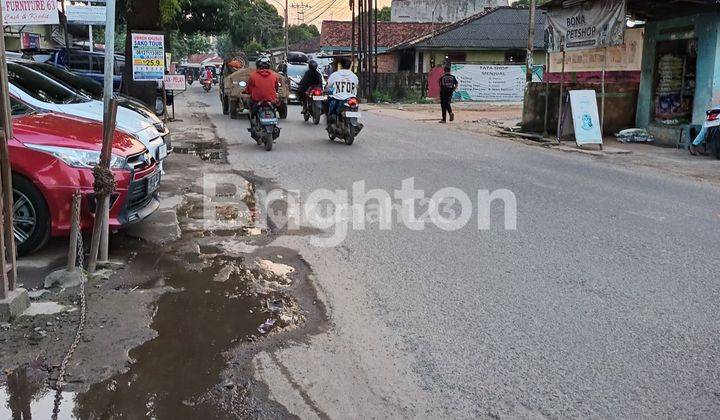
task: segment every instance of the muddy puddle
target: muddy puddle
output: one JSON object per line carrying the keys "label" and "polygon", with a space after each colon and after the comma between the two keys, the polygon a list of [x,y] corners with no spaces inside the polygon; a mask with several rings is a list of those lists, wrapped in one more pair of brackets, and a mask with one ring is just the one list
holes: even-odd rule
{"label": "muddy puddle", "polygon": [[[130,351],[131,364],[128,371],[91,386],[87,392],[77,393],[63,392],[57,418],[97,419],[102,418],[148,418],[169,419],[192,418],[215,419],[234,417],[220,402],[237,392],[234,385],[223,381],[221,376],[228,363],[225,352],[243,344],[256,343],[287,329],[293,329],[304,320],[296,302],[285,294],[271,289],[258,290],[258,279],[264,276],[257,268],[247,269],[241,259],[212,255],[211,259],[202,257],[220,249],[204,245],[201,254],[188,254],[179,259],[171,256],[159,257],[151,252],[144,252],[136,258],[135,264],[157,268],[149,282],[141,287],[167,287],[170,291],[162,295],[156,304],[151,328],[157,332],[157,337]],[[0,385],[0,419],[21,418],[50,418],[56,393],[47,386],[53,383],[48,372],[39,367],[34,368],[22,367],[0,376],[6,378]],[[16,413],[22,413],[27,417],[17,417]]]}

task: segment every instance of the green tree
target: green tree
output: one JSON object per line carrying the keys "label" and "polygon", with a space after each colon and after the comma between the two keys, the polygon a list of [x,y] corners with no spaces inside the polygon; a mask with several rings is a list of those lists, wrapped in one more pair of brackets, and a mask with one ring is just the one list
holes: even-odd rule
{"label": "green tree", "polygon": [[315,25],[302,24],[300,25],[291,25],[288,30],[288,34],[289,44],[293,44],[301,42],[320,36],[320,33],[318,29]]}
{"label": "green tree", "polygon": [[384,7],[378,11],[378,21],[388,22],[391,21],[391,7],[387,6],[385,7]]}
{"label": "green tree", "polygon": [[282,44],[283,34],[283,27],[284,19],[278,15],[277,10],[267,2],[263,0],[258,0],[251,2],[248,0],[233,0],[230,6],[230,10],[228,16],[227,32],[231,40],[234,45],[243,46],[252,41],[264,47],[276,46]]}
{"label": "green tree", "polygon": [[205,53],[211,52],[213,47],[210,42],[207,36],[197,33],[189,35],[180,33],[179,31],[172,31],[170,34],[170,42],[171,50],[175,58],[180,59],[186,58],[192,54]]}

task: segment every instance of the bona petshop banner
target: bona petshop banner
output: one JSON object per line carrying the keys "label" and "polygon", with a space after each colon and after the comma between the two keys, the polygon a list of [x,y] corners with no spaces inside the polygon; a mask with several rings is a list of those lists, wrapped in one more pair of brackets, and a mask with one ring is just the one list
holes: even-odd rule
{"label": "bona petshop banner", "polygon": [[626,10],[625,0],[591,0],[570,7],[554,8],[549,10],[547,15],[546,40],[549,53],[562,51],[563,47],[567,51],[598,48],[608,46],[623,45],[624,37]]}

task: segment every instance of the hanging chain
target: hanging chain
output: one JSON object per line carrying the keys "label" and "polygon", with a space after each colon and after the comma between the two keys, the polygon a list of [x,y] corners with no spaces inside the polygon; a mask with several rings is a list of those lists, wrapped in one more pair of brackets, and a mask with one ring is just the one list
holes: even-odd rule
{"label": "hanging chain", "polygon": [[84,249],[82,233],[78,228],[77,239],[77,255],[76,266],[80,271],[81,280],[80,287],[80,296],[81,306],[80,319],[75,338],[68,350],[61,364],[55,387],[56,391],[52,416],[52,420],[57,420],[59,413],[62,396],[62,390],[63,389],[67,366],[81,340],[85,328],[87,307],[86,302],[85,283],[86,285],[86,273],[84,269]]}

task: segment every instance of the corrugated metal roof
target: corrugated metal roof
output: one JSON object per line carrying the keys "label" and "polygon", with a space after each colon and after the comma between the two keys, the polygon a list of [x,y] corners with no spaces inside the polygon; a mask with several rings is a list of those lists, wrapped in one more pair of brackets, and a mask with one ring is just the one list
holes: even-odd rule
{"label": "corrugated metal roof", "polygon": [[[439,30],[434,37],[425,36],[407,44],[403,47],[438,48],[479,49],[525,49],[527,45],[529,10],[525,8],[499,7],[468,18]],[[535,49],[544,49],[544,43],[545,11],[538,10],[536,16],[536,26],[534,44]]]}

